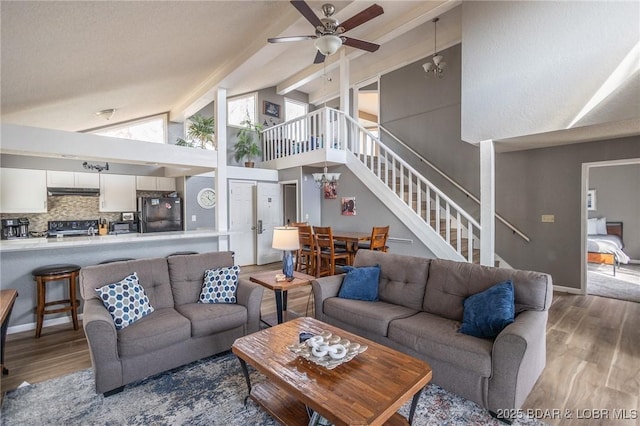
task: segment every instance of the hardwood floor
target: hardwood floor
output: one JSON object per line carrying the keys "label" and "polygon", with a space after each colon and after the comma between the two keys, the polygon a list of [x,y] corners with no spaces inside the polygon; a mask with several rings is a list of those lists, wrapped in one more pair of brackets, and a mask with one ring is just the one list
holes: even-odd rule
{"label": "hardwood floor", "polygon": [[[549,424],[614,425],[640,425],[640,304],[595,296],[584,296],[556,293],[550,312],[547,333],[547,364],[546,368],[523,406],[523,413],[529,412]],[[70,324],[44,328],[43,336],[36,340],[32,331],[7,336],[6,362],[11,374],[2,378],[1,387],[2,392],[15,388],[24,381],[34,383],[91,367],[89,353],[82,329],[74,332]],[[289,308],[299,314],[313,316],[313,304],[310,298],[310,286],[289,291]],[[275,299],[272,291],[265,290],[261,310],[263,316],[275,314]],[[246,276],[260,270],[278,269],[279,263],[260,267],[243,267],[241,275]],[[620,420],[614,420],[614,416],[627,417]]]}

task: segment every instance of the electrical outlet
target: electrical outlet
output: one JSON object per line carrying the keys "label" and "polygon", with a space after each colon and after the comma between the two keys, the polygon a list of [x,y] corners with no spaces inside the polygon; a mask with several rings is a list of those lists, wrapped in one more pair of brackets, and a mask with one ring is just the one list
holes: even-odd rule
{"label": "electrical outlet", "polygon": [[194,222],[196,222],[196,215],[192,215],[191,217],[191,221]]}
{"label": "electrical outlet", "polygon": [[305,220],[308,221],[309,220],[309,216],[308,212],[305,216]]}
{"label": "electrical outlet", "polygon": [[541,217],[541,221],[544,223],[553,223],[555,220],[555,216],[553,215],[542,215]]}

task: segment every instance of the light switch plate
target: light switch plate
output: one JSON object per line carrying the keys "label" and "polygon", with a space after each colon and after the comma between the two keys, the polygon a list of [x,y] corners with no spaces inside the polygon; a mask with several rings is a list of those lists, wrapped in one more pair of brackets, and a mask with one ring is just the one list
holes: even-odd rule
{"label": "light switch plate", "polygon": [[194,222],[196,222],[196,215],[192,215],[191,217],[191,221]]}
{"label": "light switch plate", "polygon": [[555,216],[553,215],[542,215],[541,217],[541,221],[544,223],[553,223],[555,220]]}

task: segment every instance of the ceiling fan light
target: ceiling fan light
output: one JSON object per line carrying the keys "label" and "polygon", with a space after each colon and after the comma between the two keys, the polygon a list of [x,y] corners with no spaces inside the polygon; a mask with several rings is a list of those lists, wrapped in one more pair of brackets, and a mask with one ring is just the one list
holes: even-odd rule
{"label": "ceiling fan light", "polygon": [[429,72],[433,69],[433,65],[434,66],[432,62],[427,62],[422,65],[422,66],[425,72]]}
{"label": "ceiling fan light", "polygon": [[433,56],[433,61],[437,67],[442,61],[443,59],[443,56],[436,54],[437,55]]}
{"label": "ceiling fan light", "polygon": [[335,53],[340,48],[342,44],[342,40],[338,37],[334,35],[324,35],[316,40],[315,45],[319,52],[326,56],[329,56]]}

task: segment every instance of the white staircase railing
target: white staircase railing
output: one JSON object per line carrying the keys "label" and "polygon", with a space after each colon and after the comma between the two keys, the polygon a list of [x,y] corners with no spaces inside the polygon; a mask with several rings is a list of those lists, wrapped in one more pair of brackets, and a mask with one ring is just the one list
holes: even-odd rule
{"label": "white staircase railing", "polygon": [[479,259],[479,249],[474,255],[474,247],[479,247],[481,226],[476,220],[399,156],[381,142],[379,138],[343,112],[328,108],[322,108],[307,115],[263,130],[263,160],[267,161],[321,149],[336,149],[350,152],[411,210],[424,224],[434,230],[460,257],[472,262]]}

